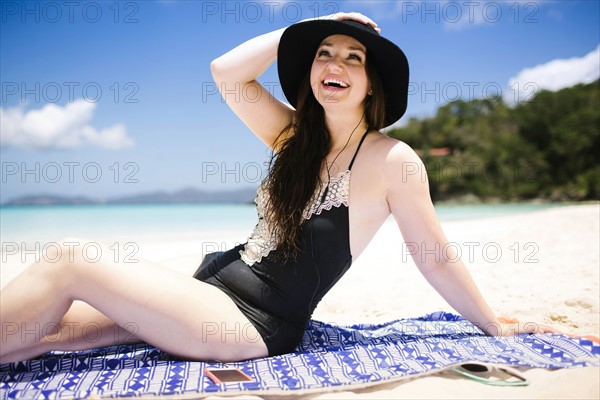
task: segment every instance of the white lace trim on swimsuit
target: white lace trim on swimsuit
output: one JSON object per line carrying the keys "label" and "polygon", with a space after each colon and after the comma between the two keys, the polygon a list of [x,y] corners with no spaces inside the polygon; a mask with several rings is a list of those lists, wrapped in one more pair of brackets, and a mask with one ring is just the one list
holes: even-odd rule
{"label": "white lace trim on swimsuit", "polygon": [[[240,251],[241,258],[247,265],[251,266],[255,263],[260,261],[276,248],[277,241],[274,237],[266,219],[264,217],[265,205],[268,204],[268,194],[262,184],[257,191],[257,195],[255,199],[256,207],[259,219],[243,250]],[[350,176],[350,170],[346,170],[330,180],[329,185],[323,185],[315,194],[303,214],[304,218],[308,220],[314,215],[320,215],[323,210],[330,210],[334,207],[339,207],[342,205],[348,207]],[[328,186],[329,188],[322,202],[320,202]]]}

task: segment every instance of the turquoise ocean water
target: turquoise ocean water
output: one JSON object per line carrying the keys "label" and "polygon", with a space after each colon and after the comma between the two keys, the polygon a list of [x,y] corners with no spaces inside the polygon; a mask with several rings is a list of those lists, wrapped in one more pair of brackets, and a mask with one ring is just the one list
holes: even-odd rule
{"label": "turquoise ocean water", "polygon": [[[251,205],[194,204],[192,205],[166,205],[54,206],[0,207],[0,235],[2,241],[51,241],[70,236],[93,238],[138,236],[191,235],[199,234],[206,235],[212,232],[244,231],[251,232],[257,220],[255,207]],[[448,221],[489,217],[525,213],[560,206],[559,204],[520,204],[439,205],[435,206],[441,222]]]}

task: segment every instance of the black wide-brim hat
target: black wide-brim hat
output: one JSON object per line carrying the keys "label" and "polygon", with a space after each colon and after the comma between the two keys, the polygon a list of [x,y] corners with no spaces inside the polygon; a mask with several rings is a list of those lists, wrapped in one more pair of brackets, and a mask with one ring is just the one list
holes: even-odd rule
{"label": "black wide-brim hat", "polygon": [[372,27],[353,20],[345,20],[341,21],[326,19],[301,22],[293,25],[285,30],[280,40],[278,51],[278,73],[284,95],[292,106],[296,108],[298,91],[300,84],[310,69],[319,45],[328,36],[339,34],[350,36],[362,43],[367,48],[367,60],[375,66],[384,88],[385,96],[385,126],[391,125],[402,117],[407,108],[409,69],[407,58],[401,49],[395,44],[382,36]]}

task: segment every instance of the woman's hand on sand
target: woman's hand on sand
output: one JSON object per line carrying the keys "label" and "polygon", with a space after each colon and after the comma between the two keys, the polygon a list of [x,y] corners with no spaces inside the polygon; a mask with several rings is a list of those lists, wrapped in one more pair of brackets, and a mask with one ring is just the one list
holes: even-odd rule
{"label": "woman's hand on sand", "polygon": [[380,34],[381,30],[373,20],[363,14],[356,12],[348,12],[350,13],[342,12],[337,13],[323,16],[316,18],[312,18],[304,20],[301,22],[312,20],[326,19],[330,19],[339,21],[346,20],[353,20],[371,26]]}
{"label": "woman's hand on sand", "polygon": [[552,333],[561,334],[562,332],[549,326],[540,324],[533,322],[514,322],[502,322],[485,327],[486,333],[493,336],[509,336],[521,334],[533,334]]}

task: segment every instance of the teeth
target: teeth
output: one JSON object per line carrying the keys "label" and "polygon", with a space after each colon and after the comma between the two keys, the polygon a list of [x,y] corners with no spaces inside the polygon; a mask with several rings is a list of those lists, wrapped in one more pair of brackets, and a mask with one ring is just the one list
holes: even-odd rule
{"label": "teeth", "polygon": [[345,88],[349,87],[348,86],[347,84],[341,81],[333,79],[328,78],[324,80],[324,83],[325,85],[334,86]]}

